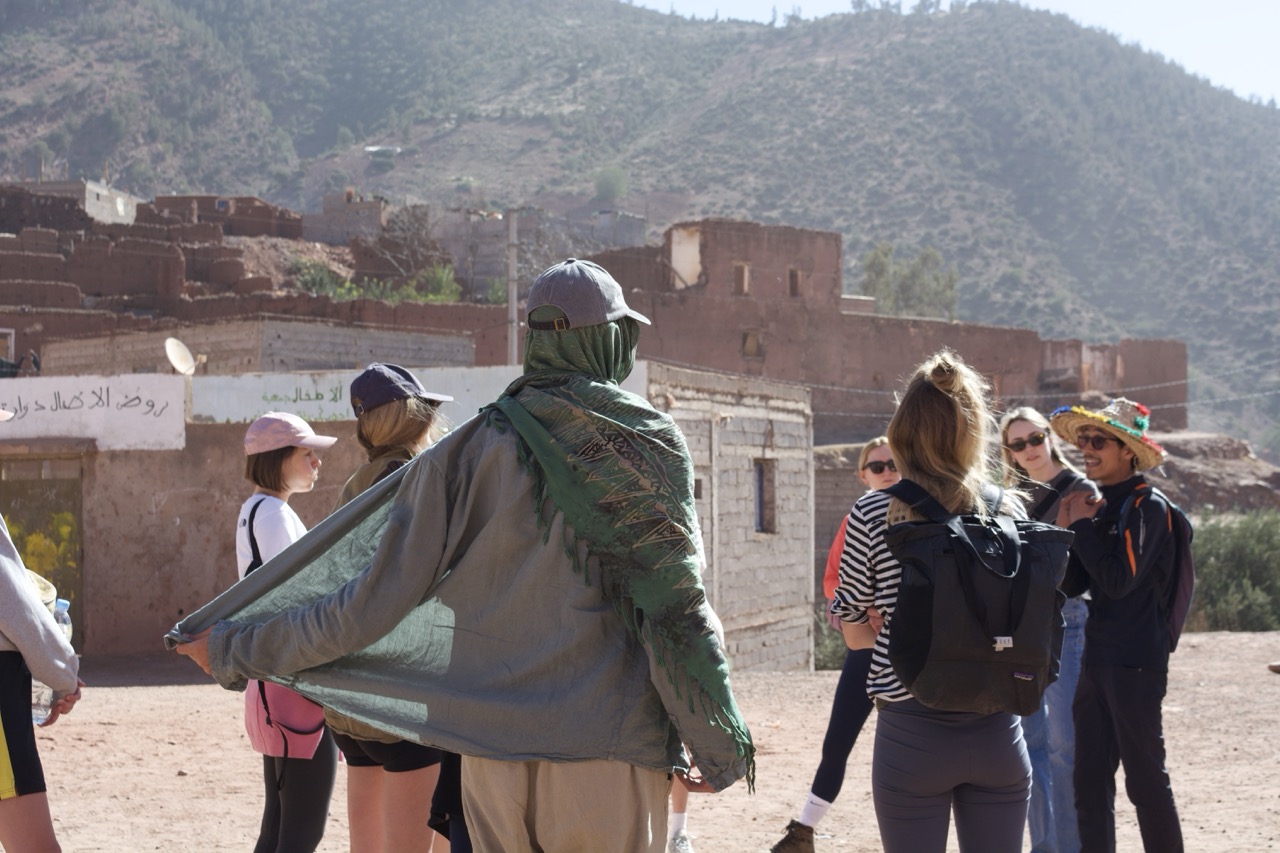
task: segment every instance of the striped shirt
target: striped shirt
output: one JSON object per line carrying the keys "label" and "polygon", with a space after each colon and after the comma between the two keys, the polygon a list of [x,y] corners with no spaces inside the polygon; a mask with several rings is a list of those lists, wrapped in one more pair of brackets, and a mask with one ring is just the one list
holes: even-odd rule
{"label": "striped shirt", "polygon": [[870,491],[857,500],[846,520],[845,541],[840,563],[839,584],[836,588],[832,612],[849,623],[867,623],[867,608],[874,606],[884,617],[885,622],[875,641],[867,684],[868,696],[889,701],[899,701],[911,698],[911,694],[901,685],[893,671],[888,655],[890,628],[902,572],[902,568],[886,546],[884,536],[891,496],[882,491]]}

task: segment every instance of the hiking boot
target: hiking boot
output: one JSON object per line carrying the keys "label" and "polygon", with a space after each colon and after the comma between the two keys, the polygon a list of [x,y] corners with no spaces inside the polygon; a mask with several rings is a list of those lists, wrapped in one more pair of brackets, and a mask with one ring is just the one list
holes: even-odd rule
{"label": "hiking boot", "polygon": [[690,836],[684,832],[680,832],[670,839],[667,849],[667,853],[694,853],[694,849],[691,842]]}
{"label": "hiking boot", "polygon": [[771,853],[815,853],[814,840],[814,829],[793,819],[788,825],[784,837],[771,848]]}

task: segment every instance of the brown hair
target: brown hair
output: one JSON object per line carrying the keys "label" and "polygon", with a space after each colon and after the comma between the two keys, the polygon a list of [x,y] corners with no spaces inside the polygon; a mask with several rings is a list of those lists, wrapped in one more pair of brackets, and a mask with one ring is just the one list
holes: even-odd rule
{"label": "brown hair", "polygon": [[415,456],[447,432],[447,421],[438,413],[439,402],[416,397],[396,400],[361,414],[357,419],[357,439],[367,453],[370,460],[389,450],[403,450],[411,456]]}
{"label": "brown hair", "polygon": [[1050,446],[1050,459],[1059,466],[1080,473],[1061,453],[1058,440],[1047,418],[1034,408],[1023,406],[1011,410],[1004,415],[999,423],[1001,451],[1005,466],[1005,476],[1004,481],[1006,485],[1017,485],[1024,481],[1031,481],[1030,476],[1016,461],[1011,451],[1007,447],[1009,426],[1018,421],[1025,421],[1043,431]]}
{"label": "brown hair", "polygon": [[245,477],[258,487],[271,492],[280,492],[284,490],[283,471],[283,464],[297,448],[293,446],[288,446],[277,449],[250,455],[246,458]]}
{"label": "brown hair", "polygon": [[928,358],[912,376],[887,429],[896,464],[903,477],[919,484],[951,512],[986,514],[985,502],[980,497],[990,464],[997,462],[991,448],[994,423],[987,399],[990,384],[953,352],[945,349]]}

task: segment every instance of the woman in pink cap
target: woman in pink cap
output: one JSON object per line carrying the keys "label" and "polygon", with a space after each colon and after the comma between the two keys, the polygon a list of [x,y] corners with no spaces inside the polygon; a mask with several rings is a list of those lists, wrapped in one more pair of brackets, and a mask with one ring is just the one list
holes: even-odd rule
{"label": "woman in pink cap", "polygon": [[[263,755],[265,801],[260,833],[253,853],[308,853],[315,850],[323,836],[337,768],[337,746],[324,723],[322,707],[279,685],[251,680],[245,692],[245,725],[252,746]],[[245,434],[246,476],[257,487],[241,508],[237,524],[236,550],[239,575],[242,579],[305,534],[308,530],[288,503],[291,495],[312,491],[322,466],[316,451],[333,446],[337,438],[317,435],[303,419],[289,413],[269,412],[253,422]]]}

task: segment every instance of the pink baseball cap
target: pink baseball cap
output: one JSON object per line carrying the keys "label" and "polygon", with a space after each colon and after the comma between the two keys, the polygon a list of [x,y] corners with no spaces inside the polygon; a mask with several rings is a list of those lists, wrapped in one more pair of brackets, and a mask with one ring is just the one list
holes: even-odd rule
{"label": "pink baseball cap", "polygon": [[262,453],[289,447],[300,447],[316,449],[328,448],[338,441],[336,437],[317,435],[303,419],[295,415],[281,412],[270,412],[261,416],[251,424],[246,432],[244,440],[244,448],[246,456]]}

